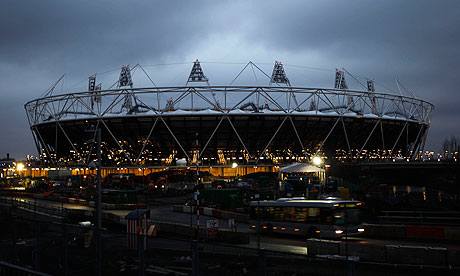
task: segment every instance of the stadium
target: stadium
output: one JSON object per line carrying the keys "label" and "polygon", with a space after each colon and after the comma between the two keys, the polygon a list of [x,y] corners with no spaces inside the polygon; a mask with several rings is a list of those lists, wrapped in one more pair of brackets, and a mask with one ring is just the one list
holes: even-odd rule
{"label": "stadium", "polygon": [[[96,85],[96,75],[89,76],[88,91],[57,94],[52,94],[58,82],[41,97],[24,105],[36,146],[42,161],[49,166],[86,167],[88,163],[96,159],[95,129],[101,129],[102,145],[102,165],[106,168],[152,168],[159,169],[188,166],[231,168],[235,166],[269,170],[297,162],[309,162],[313,156],[319,156],[329,162],[351,162],[363,160],[404,158],[413,160],[422,152],[430,125],[433,105],[414,96],[397,95],[375,91],[374,82],[369,78],[361,91],[349,89],[345,80],[346,70],[336,70],[334,88],[315,88],[291,86],[290,81],[281,62],[276,62],[270,75],[263,72],[256,64],[249,62],[237,76],[249,68],[263,73],[267,80],[264,85],[233,85],[217,86],[211,85],[200,63],[197,59],[193,64],[185,86],[157,87],[141,66],[123,66],[114,87],[103,90],[100,84]],[[154,86],[134,88],[132,73],[135,68],[144,71]]]}

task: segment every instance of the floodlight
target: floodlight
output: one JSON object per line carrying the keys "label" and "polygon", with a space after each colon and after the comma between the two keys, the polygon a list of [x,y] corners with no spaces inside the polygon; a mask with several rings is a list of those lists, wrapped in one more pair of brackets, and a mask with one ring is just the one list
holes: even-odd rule
{"label": "floodlight", "polygon": [[321,158],[317,156],[313,157],[312,161],[314,165],[319,166],[322,162]]}

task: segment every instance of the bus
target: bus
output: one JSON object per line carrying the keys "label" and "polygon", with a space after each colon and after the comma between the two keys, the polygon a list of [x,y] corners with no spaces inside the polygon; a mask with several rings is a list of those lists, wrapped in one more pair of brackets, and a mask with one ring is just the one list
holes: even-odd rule
{"label": "bus", "polygon": [[250,217],[251,229],[257,230],[260,224],[260,231],[267,233],[281,233],[301,235],[311,238],[339,238],[345,236],[352,236],[362,234],[365,230],[362,224],[362,213],[363,203],[359,201],[350,201],[333,199],[317,200],[309,200],[302,198],[281,198],[274,201],[250,201]]}

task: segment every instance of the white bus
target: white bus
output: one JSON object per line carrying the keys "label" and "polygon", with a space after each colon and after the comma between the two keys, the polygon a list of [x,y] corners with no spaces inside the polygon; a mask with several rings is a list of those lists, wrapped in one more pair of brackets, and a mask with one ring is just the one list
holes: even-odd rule
{"label": "white bus", "polygon": [[281,233],[303,235],[307,237],[320,238],[339,238],[347,235],[349,236],[358,235],[366,231],[362,225],[362,211],[363,203],[359,201],[331,200],[309,200],[298,198],[281,198],[275,201],[250,201],[250,208],[251,228],[257,231],[260,222],[261,232],[272,233]]}

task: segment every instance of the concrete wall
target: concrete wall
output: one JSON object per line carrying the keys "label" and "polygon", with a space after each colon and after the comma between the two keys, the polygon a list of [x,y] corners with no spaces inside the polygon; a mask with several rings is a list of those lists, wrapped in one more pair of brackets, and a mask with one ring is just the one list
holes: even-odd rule
{"label": "concrete wall", "polygon": [[438,226],[426,226],[404,225],[391,225],[369,224],[364,224],[366,230],[363,235],[368,237],[375,238],[405,239],[434,240],[439,240],[460,241],[460,227]]}
{"label": "concrete wall", "polygon": [[394,245],[385,245],[354,243],[348,243],[347,247],[344,241],[335,241],[312,239],[307,240],[308,255],[322,255],[359,256],[360,260],[364,261],[383,262],[394,264],[432,265],[433,266],[449,266],[460,267],[460,249],[452,249],[437,247],[408,246]]}

